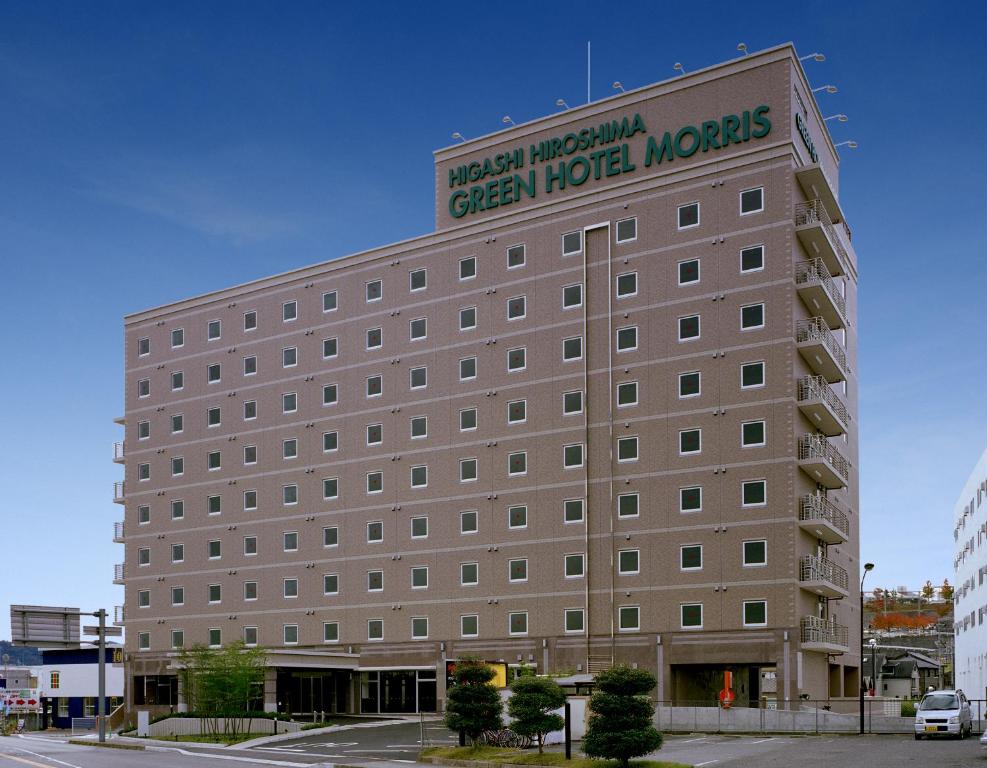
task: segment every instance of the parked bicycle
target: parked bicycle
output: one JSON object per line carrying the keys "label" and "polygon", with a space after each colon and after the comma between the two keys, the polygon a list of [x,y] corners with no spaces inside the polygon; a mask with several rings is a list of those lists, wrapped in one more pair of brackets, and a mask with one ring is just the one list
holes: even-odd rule
{"label": "parked bicycle", "polygon": [[519,734],[508,728],[496,730],[488,730],[483,732],[476,742],[483,745],[508,748],[525,749],[531,746],[532,742],[531,737]]}

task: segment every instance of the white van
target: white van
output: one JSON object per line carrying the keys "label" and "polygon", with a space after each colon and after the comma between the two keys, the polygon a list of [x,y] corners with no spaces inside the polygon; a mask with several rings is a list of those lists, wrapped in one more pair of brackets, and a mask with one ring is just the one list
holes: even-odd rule
{"label": "white van", "polygon": [[958,689],[932,691],[925,694],[917,708],[914,729],[915,740],[919,740],[926,736],[947,735],[962,739],[971,734],[973,729],[970,705],[963,691]]}

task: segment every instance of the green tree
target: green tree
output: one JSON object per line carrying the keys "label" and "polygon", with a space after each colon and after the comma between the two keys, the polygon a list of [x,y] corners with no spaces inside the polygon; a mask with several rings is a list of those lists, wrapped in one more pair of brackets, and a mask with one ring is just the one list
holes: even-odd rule
{"label": "green tree", "polygon": [[921,587],[921,594],[922,598],[929,600],[933,599],[934,595],[935,589],[930,580],[927,580],[925,584]]}
{"label": "green tree", "polygon": [[655,706],[647,695],[656,685],[656,680],[650,672],[619,666],[601,673],[595,679],[595,690],[589,702],[591,714],[583,744],[583,751],[587,756],[619,760],[622,766],[627,767],[631,758],[642,756],[660,748],[663,740],[662,736],[652,724]]}
{"label": "green tree", "polygon": [[183,650],[180,656],[181,672],[185,700],[190,710],[202,716],[208,728],[214,733],[218,732],[218,719],[223,718],[223,735],[234,736],[243,731],[243,720],[250,707],[250,702],[263,682],[266,653],[260,648],[247,648],[241,640],[216,649],[200,645]]}
{"label": "green tree", "polygon": [[539,753],[542,753],[544,734],[564,728],[564,719],[552,711],[563,707],[565,703],[565,694],[559,685],[552,680],[528,675],[521,675],[511,684],[512,696],[508,702],[508,713],[513,720],[510,728],[519,734],[537,738]]}
{"label": "green tree", "polygon": [[456,662],[454,674],[454,684],[447,693],[445,724],[452,730],[465,732],[474,745],[485,730],[496,730],[502,727],[502,703],[499,693],[491,682],[495,674],[495,670],[477,657],[463,657]]}
{"label": "green tree", "polygon": [[954,590],[953,586],[949,584],[948,579],[944,579],[942,586],[940,588],[940,594],[942,599],[948,601],[952,599],[954,594]]}

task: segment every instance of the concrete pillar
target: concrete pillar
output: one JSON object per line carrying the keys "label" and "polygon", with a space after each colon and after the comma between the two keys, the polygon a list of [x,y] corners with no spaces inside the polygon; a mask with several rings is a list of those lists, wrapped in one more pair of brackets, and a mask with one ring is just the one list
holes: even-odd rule
{"label": "concrete pillar", "polygon": [[186,696],[184,675],[178,673],[177,678],[177,692],[178,700],[176,710],[182,714],[189,711],[188,702]]}
{"label": "concrete pillar", "polygon": [[662,639],[659,634],[656,639],[656,677],[657,681],[656,692],[656,698],[658,702],[666,701],[665,686],[664,646],[662,644]]}
{"label": "concrete pillar", "polygon": [[445,653],[443,650],[442,656],[436,663],[436,687],[437,711],[441,713],[445,711],[445,703],[447,695],[446,678],[446,664]]}
{"label": "concrete pillar", "polygon": [[277,712],[277,667],[265,667],[264,674],[264,712]]}

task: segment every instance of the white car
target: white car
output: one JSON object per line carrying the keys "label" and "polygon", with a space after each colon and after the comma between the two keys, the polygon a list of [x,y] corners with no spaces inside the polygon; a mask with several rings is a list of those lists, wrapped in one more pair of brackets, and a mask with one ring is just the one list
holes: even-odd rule
{"label": "white car", "polygon": [[969,703],[962,690],[941,690],[928,692],[917,707],[914,728],[915,740],[938,735],[953,736],[961,739],[972,733],[972,717]]}

